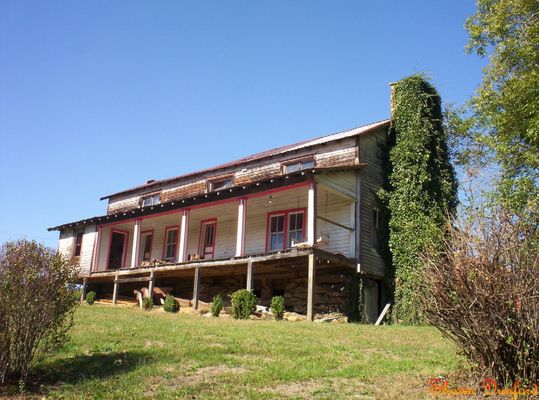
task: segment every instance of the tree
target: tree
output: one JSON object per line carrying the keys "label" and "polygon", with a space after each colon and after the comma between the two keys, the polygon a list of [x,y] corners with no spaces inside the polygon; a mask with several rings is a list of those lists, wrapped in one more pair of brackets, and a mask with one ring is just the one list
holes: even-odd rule
{"label": "tree", "polygon": [[518,211],[532,204],[539,205],[539,2],[535,0],[477,0],[477,12],[466,21],[466,27],[469,33],[468,52],[474,52],[480,56],[489,58],[489,63],[484,71],[482,83],[477,92],[466,105],[460,119],[453,120],[455,130],[465,141],[460,159],[464,164],[474,161],[496,165],[499,171],[494,198],[507,208]]}
{"label": "tree", "polygon": [[386,168],[388,176],[386,188],[379,193],[388,210],[389,218],[389,247],[395,275],[395,295],[394,316],[395,320],[410,324],[421,322],[418,294],[423,263],[420,258],[421,254],[428,249],[440,247],[443,237],[443,229],[450,214],[454,212],[457,200],[456,195],[457,186],[453,169],[449,161],[446,134],[442,123],[441,100],[434,87],[422,76],[414,75],[400,81],[394,86],[392,123],[388,139],[389,155]]}
{"label": "tree", "polygon": [[9,378],[25,382],[28,374],[28,370],[39,348],[45,352],[65,342],[68,330],[71,325],[73,312],[78,301],[75,297],[71,285],[77,277],[76,266],[57,252],[47,248],[33,241],[22,240],[14,242],[7,242],[0,249],[0,326],[0,383],[5,383]]}

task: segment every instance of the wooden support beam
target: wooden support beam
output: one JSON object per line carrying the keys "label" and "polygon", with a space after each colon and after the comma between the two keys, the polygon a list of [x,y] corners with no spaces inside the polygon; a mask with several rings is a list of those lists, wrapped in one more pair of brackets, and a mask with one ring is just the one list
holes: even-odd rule
{"label": "wooden support beam", "polygon": [[249,290],[254,290],[254,282],[253,265],[252,260],[249,259],[248,263],[247,264],[247,278],[246,289]]}
{"label": "wooden support beam", "polygon": [[246,206],[247,198],[240,198],[238,206],[238,219],[237,226],[236,249],[236,257],[240,257],[244,255],[245,251],[245,227],[246,219],[245,221],[246,213]]}
{"label": "wooden support beam", "polygon": [[307,242],[310,246],[314,246],[316,239],[315,237],[316,233],[316,198],[317,190],[315,181],[309,184],[308,194],[307,233]]}
{"label": "wooden support beam", "polygon": [[117,278],[114,280],[114,284],[113,295],[112,304],[116,305],[115,304],[117,303],[118,287],[119,284]]}
{"label": "wooden support beam", "polygon": [[134,268],[138,266],[139,251],[140,245],[140,238],[141,226],[142,220],[138,219],[135,221],[134,228],[133,237],[132,252],[130,266],[132,268]]}
{"label": "wooden support beam", "polygon": [[380,325],[380,324],[383,320],[389,309],[391,305],[390,303],[387,303],[379,316],[375,324],[376,326]]}
{"label": "wooden support beam", "polygon": [[145,282],[150,281],[151,278],[149,277],[144,277],[126,278],[122,278],[116,277],[115,281],[113,282],[118,283],[126,283],[141,282]]}
{"label": "wooden support beam", "polygon": [[193,288],[193,297],[192,304],[193,302],[193,307],[196,311],[198,308],[199,297],[200,283],[200,267],[196,266],[198,267],[195,267],[194,281]]}
{"label": "wooden support beam", "polygon": [[150,274],[148,288],[148,292],[151,300],[152,298],[153,300],[153,291],[155,280],[154,271],[151,271]]}
{"label": "wooden support beam", "polygon": [[81,292],[81,296],[80,301],[82,302],[84,301],[86,297],[87,283],[87,278],[83,278],[82,288]]}
{"label": "wooden support beam", "polygon": [[100,241],[101,239],[102,226],[98,226],[94,238],[94,242],[92,258],[91,265],[91,272],[97,271],[98,269],[99,255],[99,251],[101,243]]}
{"label": "wooden support beam", "polygon": [[329,219],[321,216],[317,216],[317,218],[321,220],[329,223],[346,230],[350,231],[354,231],[354,228],[344,225]]}
{"label": "wooden support beam", "polygon": [[189,227],[189,222],[190,210],[188,209],[184,209],[182,214],[181,221],[180,236],[179,240],[178,253],[177,258],[178,262],[182,262],[187,261],[187,242]]}
{"label": "wooden support beam", "polygon": [[316,270],[316,258],[314,254],[308,254],[308,277],[307,300],[307,321],[314,321],[314,300],[315,290],[316,282],[315,284]]}

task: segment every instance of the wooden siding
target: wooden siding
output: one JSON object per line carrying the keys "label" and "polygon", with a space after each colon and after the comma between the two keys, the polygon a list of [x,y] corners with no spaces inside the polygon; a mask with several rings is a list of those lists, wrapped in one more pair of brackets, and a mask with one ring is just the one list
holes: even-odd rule
{"label": "wooden siding", "polygon": [[[79,258],[80,274],[82,276],[88,276],[90,272],[91,264],[93,256],[94,244],[96,232],[96,225],[90,225],[85,227],[82,242],[81,254]],[[80,231],[67,230],[60,232],[58,251],[67,258],[71,258],[74,250],[75,233]]]}
{"label": "wooden siding", "polygon": [[361,272],[378,277],[384,277],[385,273],[385,265],[382,258],[376,249],[372,247],[372,212],[373,208],[379,208],[376,199],[376,192],[383,186],[383,173],[381,157],[381,150],[378,144],[385,138],[385,130],[380,131],[360,138],[361,162],[365,162],[369,165],[359,172],[361,181],[361,255],[360,259],[361,267]]}

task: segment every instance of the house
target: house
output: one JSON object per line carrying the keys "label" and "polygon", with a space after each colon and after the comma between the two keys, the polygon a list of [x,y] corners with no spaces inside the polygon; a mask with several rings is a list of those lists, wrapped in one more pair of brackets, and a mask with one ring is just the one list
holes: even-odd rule
{"label": "house", "polygon": [[208,169],[162,180],[148,180],[142,185],[105,196],[100,200],[109,200],[106,214],[49,228],[60,232],[58,251],[77,260],[85,290],[95,290],[100,297],[111,296],[114,303],[119,296],[133,296],[133,290],[142,286],[171,288],[175,296],[192,300],[195,309],[200,301],[210,302],[217,293],[225,295],[241,288],[253,290],[261,304],[268,305],[273,295],[284,295],[287,309],[306,314],[310,321],[319,313],[336,311],[351,314],[357,308],[358,277],[363,278],[367,318],[373,322],[379,312],[385,274],[384,262],[378,250],[380,219],[375,193],[383,182],[379,142],[385,140],[389,119],[349,130],[267,151]]}

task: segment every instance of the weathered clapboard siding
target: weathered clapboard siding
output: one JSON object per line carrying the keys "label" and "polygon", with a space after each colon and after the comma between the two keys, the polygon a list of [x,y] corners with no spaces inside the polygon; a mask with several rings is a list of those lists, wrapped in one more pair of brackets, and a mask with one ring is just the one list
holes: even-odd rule
{"label": "weathered clapboard siding", "polygon": [[360,147],[361,161],[369,164],[366,168],[360,171],[361,185],[361,258],[361,272],[379,277],[383,277],[385,273],[385,266],[382,258],[376,249],[372,247],[372,235],[374,234],[372,228],[372,212],[373,208],[379,208],[376,198],[376,193],[383,184],[383,173],[381,155],[381,151],[379,143],[384,140],[385,133],[384,129],[366,136],[360,137]]}
{"label": "weathered clapboard siding", "polygon": [[[349,257],[353,257],[354,253],[354,232],[342,228],[318,218],[316,239],[323,238],[319,245],[321,249]],[[318,189],[317,215],[351,228],[354,228],[354,222],[353,209],[351,206],[353,202],[334,193]]]}
{"label": "weathered clapboard siding", "polygon": [[135,192],[111,197],[109,201],[107,213],[111,214],[139,207],[140,196],[150,193],[161,192],[161,201],[166,202],[187,197],[195,196],[205,193],[207,179],[217,176],[233,175],[234,185],[241,185],[264,179],[275,177],[282,173],[282,162],[308,156],[314,156],[316,168],[352,166],[358,162],[358,150],[354,138],[347,138],[338,141],[316,146],[315,148],[305,148],[278,156],[271,159],[259,160],[240,166],[232,166],[216,172],[163,184],[144,187]]}
{"label": "weathered clapboard siding", "polygon": [[[81,253],[78,262],[81,276],[85,276],[89,275],[90,271],[93,254],[96,230],[96,225],[90,225],[85,227],[82,242]],[[72,258],[74,249],[75,234],[80,231],[67,230],[60,233],[60,234],[58,251],[67,258]]]}

